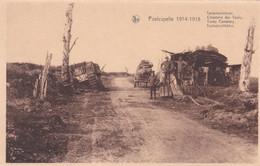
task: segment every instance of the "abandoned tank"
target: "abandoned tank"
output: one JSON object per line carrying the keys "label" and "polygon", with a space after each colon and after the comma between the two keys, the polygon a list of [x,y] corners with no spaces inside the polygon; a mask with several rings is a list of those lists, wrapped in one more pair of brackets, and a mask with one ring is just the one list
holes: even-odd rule
{"label": "abandoned tank", "polygon": [[144,83],[147,88],[147,86],[148,80],[152,73],[152,69],[153,65],[150,61],[146,60],[141,60],[141,61],[138,66],[136,70],[136,72],[134,78],[134,87],[138,86],[142,86]]}
{"label": "abandoned tank", "polygon": [[101,76],[102,73],[98,64],[91,62],[81,62],[83,63],[79,63],[72,65],[71,66],[71,70],[74,80],[75,80],[80,83],[88,82],[91,88],[96,89],[100,89],[104,88],[102,83]]}

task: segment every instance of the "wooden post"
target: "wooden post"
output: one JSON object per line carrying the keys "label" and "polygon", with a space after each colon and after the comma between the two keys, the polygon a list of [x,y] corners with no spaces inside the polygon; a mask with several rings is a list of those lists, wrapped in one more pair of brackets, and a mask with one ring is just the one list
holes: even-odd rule
{"label": "wooden post", "polygon": [[42,73],[40,73],[37,79],[36,79],[33,91],[33,96],[34,98],[38,98],[40,91],[40,86],[42,75]]}
{"label": "wooden post", "polygon": [[128,76],[128,69],[125,65],[126,76]]}
{"label": "wooden post", "polygon": [[249,80],[251,69],[252,55],[254,52],[253,48],[253,44],[254,34],[255,26],[254,22],[252,22],[248,30],[247,43],[245,49],[244,55],[242,60],[241,71],[239,85],[240,90],[243,91],[248,91],[249,84]]}
{"label": "wooden post", "polygon": [[50,63],[51,65],[52,54],[48,55],[50,54],[47,53],[45,65],[43,70],[42,73],[40,87],[41,85],[40,90],[40,100],[42,100],[46,97],[47,87],[47,75],[49,71]]}
{"label": "wooden post", "polygon": [[62,82],[66,84],[64,85],[72,85],[73,87],[73,80],[71,70],[69,66],[69,58],[70,52],[75,44],[77,39],[76,39],[72,45],[72,47],[70,47],[71,39],[71,29],[73,21],[72,18],[72,12],[74,5],[74,3],[70,3],[68,8],[66,12],[66,16],[67,20],[65,24],[63,39],[63,48],[64,46],[63,57],[62,63],[61,76]]}
{"label": "wooden post", "polygon": [[40,78],[40,74],[38,79],[37,77],[36,79],[33,91],[33,97],[36,98],[37,98],[37,93],[38,95],[37,91],[38,93],[38,87]]}
{"label": "wooden post", "polygon": [[46,98],[47,94],[47,89],[48,81],[46,79],[45,84],[43,94],[43,98]]}

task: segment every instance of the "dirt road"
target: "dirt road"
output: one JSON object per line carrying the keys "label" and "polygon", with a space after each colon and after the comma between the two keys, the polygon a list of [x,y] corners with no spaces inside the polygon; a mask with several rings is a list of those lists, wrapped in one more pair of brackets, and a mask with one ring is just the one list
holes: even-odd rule
{"label": "dirt road", "polygon": [[75,101],[65,107],[70,112],[67,121],[69,131],[57,134],[65,134],[68,138],[67,152],[62,162],[187,162],[256,162],[257,158],[257,146],[249,143],[247,141],[237,137],[233,137],[212,129],[206,127],[193,120],[188,119],[185,115],[169,110],[164,109],[150,103],[155,101],[148,99],[149,95],[149,89],[133,88],[133,85],[129,82],[127,77],[114,78],[109,91],[97,92],[90,94],[83,94],[75,97]]}

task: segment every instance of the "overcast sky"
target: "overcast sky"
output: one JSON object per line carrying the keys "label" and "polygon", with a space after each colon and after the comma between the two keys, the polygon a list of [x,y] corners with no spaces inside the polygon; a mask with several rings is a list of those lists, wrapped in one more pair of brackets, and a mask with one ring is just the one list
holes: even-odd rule
{"label": "overcast sky", "polygon": [[[160,51],[163,49],[174,52],[181,52],[190,48],[192,51],[197,46],[212,44],[213,46],[218,48],[220,53],[228,57],[229,64],[236,64],[241,63],[246,41],[248,27],[252,18],[256,19],[255,47],[256,51],[253,57],[253,64],[252,75],[256,76],[259,64],[257,58],[259,55],[259,21],[257,17],[259,14],[259,4],[246,2],[234,3],[216,2],[200,4],[194,2],[184,3],[172,3],[152,2],[148,3],[140,2],[122,2],[118,3],[106,2],[84,2],[76,1],[73,12],[72,41],[77,37],[79,38],[70,55],[70,64],[86,61],[92,61],[98,63],[101,67],[106,64],[105,71],[124,71],[126,65],[130,72],[134,72],[137,66],[142,59],[149,60],[154,64],[154,69],[157,69],[159,61],[165,54]],[[62,38],[64,30],[65,12],[69,3],[62,2],[9,2],[7,6],[7,62],[27,62],[39,64],[44,64],[47,51],[53,53],[52,65],[61,65],[63,48]],[[242,17],[242,20],[235,20],[234,28],[207,28],[207,11],[228,12],[232,12],[236,15]],[[148,20],[149,16],[156,17],[164,17],[191,16],[201,17],[201,21],[197,22],[177,22],[176,20],[172,22],[157,22]],[[139,23],[133,23],[131,19],[133,15],[138,15],[140,19]]]}

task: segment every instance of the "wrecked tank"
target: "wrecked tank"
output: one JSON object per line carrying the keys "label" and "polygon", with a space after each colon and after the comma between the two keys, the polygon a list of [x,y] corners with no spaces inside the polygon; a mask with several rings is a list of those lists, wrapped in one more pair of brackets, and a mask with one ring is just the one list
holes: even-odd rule
{"label": "wrecked tank", "polygon": [[226,69],[228,66],[227,61],[227,57],[223,55],[216,51],[203,50],[199,49],[198,50],[179,53],[175,53],[164,50],[161,51],[171,54],[171,61],[177,62],[180,56],[188,65],[183,69],[183,75],[181,79],[179,79],[179,84],[182,88],[183,93],[189,95],[198,95],[200,94],[205,96],[212,91],[216,91],[218,88],[229,85],[229,77]]}
{"label": "wrecked tank", "polygon": [[141,61],[136,70],[136,72],[134,76],[134,87],[138,86],[139,87],[143,85],[144,83],[147,88],[147,86],[148,80],[152,73],[152,69],[153,65],[150,61],[146,60],[141,60]]}
{"label": "wrecked tank", "polygon": [[72,65],[71,66],[71,70],[74,80],[75,80],[80,83],[87,82],[88,82],[91,88],[96,89],[103,89],[104,87],[102,83],[101,77],[101,73],[102,73],[98,64],[91,62],[81,62],[83,63],[79,63]]}

